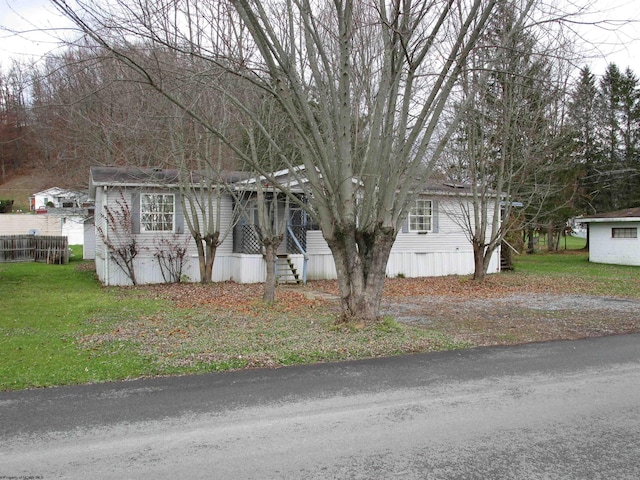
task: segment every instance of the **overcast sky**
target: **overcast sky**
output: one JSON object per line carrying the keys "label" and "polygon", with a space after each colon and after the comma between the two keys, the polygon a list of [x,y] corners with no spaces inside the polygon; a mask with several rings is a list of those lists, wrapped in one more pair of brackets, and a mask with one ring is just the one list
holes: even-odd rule
{"label": "overcast sky", "polygon": [[[60,17],[48,0],[0,0],[0,64],[5,70],[10,62],[10,58],[27,59],[38,59],[41,55],[56,49],[57,39],[64,35],[64,30],[57,30],[71,25],[65,19]],[[605,19],[619,22],[610,24],[608,29],[575,25],[584,36],[586,41],[597,46],[594,56],[589,62],[595,74],[601,74],[608,63],[615,62],[622,70],[628,66],[640,77],[640,0],[594,0],[594,14],[583,19],[586,24]],[[575,0],[575,3],[584,4],[590,0]],[[18,36],[10,31],[20,31],[25,33]],[[635,21],[635,23],[622,25],[623,21]]]}

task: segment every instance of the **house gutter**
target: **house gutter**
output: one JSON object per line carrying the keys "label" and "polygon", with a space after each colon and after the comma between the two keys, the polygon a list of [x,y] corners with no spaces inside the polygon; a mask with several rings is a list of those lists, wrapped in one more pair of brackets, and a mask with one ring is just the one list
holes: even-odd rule
{"label": "house gutter", "polygon": [[640,217],[609,217],[607,218],[603,217],[598,218],[575,218],[576,223],[607,223],[636,222],[640,222]]}

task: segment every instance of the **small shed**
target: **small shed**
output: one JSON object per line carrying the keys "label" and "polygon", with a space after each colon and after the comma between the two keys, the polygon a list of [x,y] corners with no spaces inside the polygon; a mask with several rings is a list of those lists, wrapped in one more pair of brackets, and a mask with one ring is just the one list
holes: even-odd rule
{"label": "small shed", "polygon": [[640,239],[637,234],[640,227],[640,208],[633,208],[577,218],[577,222],[588,225],[589,253],[589,261],[596,263],[627,265],[640,266]]}

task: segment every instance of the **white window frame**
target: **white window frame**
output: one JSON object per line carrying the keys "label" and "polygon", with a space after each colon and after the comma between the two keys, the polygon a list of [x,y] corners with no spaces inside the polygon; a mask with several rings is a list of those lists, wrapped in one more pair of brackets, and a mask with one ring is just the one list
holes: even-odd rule
{"label": "white window frame", "polygon": [[175,232],[176,211],[175,194],[161,193],[142,193],[140,196],[140,233],[165,232],[171,233]]}
{"label": "white window frame", "polygon": [[638,238],[637,227],[612,227],[611,232],[612,235],[611,238],[622,239],[634,239]]}
{"label": "white window frame", "polygon": [[[433,210],[433,201],[429,199],[416,199],[408,214],[408,218],[407,222],[408,228],[408,232],[417,233],[425,233],[432,232],[434,219]],[[423,228],[428,224],[428,228]],[[428,214],[424,212],[428,210]],[[426,206],[428,203],[428,209]]]}

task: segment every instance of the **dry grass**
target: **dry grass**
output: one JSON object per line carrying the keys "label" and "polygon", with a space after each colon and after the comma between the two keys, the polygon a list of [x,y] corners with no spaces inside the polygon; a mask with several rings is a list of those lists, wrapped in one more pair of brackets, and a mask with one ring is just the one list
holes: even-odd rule
{"label": "dry grass", "polygon": [[[516,344],[539,341],[580,338],[640,331],[640,299],[616,300],[600,295],[601,290],[620,280],[615,276],[585,276],[514,273],[491,276],[480,285],[465,277],[451,277],[387,280],[382,304],[385,319],[356,329],[339,329],[333,324],[338,312],[337,286],[334,281],[311,282],[304,288],[278,288],[276,304],[267,307],[260,301],[263,286],[228,283],[205,285],[184,284],[152,286],[123,290],[128,296],[132,293],[169,302],[176,309],[118,324],[111,332],[81,339],[84,345],[125,342],[137,345],[140,352],[165,369],[193,369],[210,370],[236,368],[274,367],[296,363],[342,360],[477,346]],[[640,271],[626,272],[624,282],[640,287]]]}
{"label": "dry grass", "polygon": [[337,300],[317,293],[312,286],[297,290],[279,288],[276,304],[268,306],[261,302],[262,286],[221,283],[209,285],[175,284],[122,290],[125,295],[135,294],[170,302],[174,308],[151,316],[134,318],[119,322],[108,332],[82,336],[78,341],[88,350],[116,344],[134,344],[139,354],[149,358],[164,371],[182,369],[202,371],[244,368],[273,367],[294,364],[364,358],[465,347],[470,345],[452,339],[424,326],[401,325],[389,318],[355,329],[335,327],[334,320],[337,314]]}
{"label": "dry grass", "polygon": [[160,285],[131,288],[99,287],[87,262],[73,262],[69,265],[9,264],[0,265],[0,279],[3,286],[5,315],[0,317],[0,390],[77,383],[112,381],[128,378],[247,368],[274,368],[285,365],[346,360],[489,345],[504,345],[546,340],[569,339],[640,331],[640,268],[591,265],[583,255],[547,255],[521,259],[516,272],[490,276],[481,286],[464,277],[388,279],[382,301],[383,318],[359,328],[334,325],[339,313],[335,282],[311,282],[304,288],[277,288],[277,303],[268,307],[261,302],[262,285],[241,285],[233,283]]}

